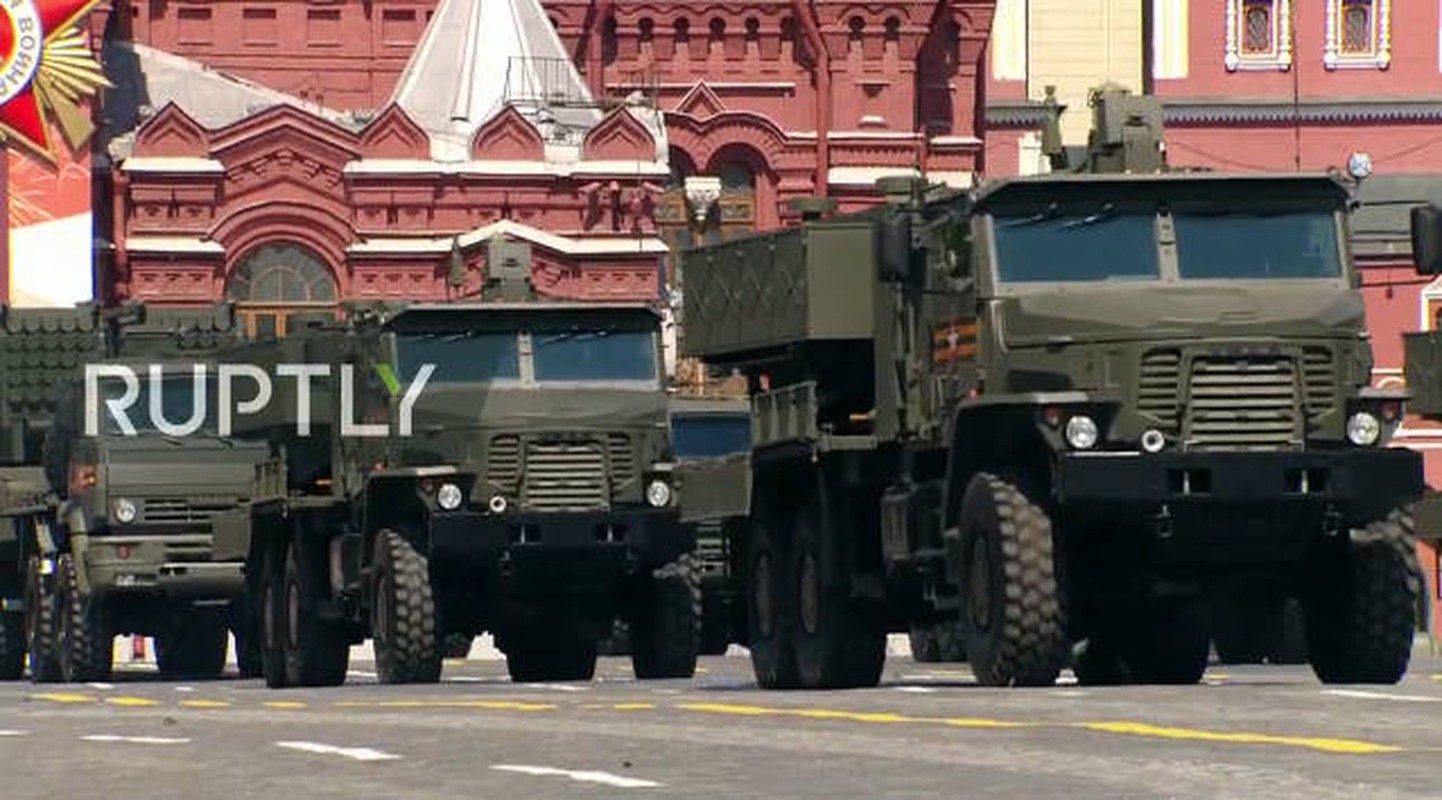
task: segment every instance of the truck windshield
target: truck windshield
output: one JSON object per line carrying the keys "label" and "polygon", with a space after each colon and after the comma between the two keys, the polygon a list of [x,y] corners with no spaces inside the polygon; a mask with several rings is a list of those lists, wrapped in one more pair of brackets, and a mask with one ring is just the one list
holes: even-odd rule
{"label": "truck windshield", "polygon": [[677,415],[672,417],[673,450],[681,460],[717,457],[748,452],[751,445],[750,415],[709,415],[683,416]]}
{"label": "truck windshield", "polygon": [[1210,214],[1177,214],[1174,218],[1177,241],[1178,267],[1181,279],[1314,279],[1337,278],[1342,274],[1335,217],[1325,210],[1271,214],[1237,212]]}
{"label": "truck windshield", "polygon": [[502,380],[520,380],[520,360],[517,334],[513,332],[493,333],[463,331],[450,333],[397,334],[396,345],[399,377],[407,381],[414,379],[420,367],[425,364],[436,365],[429,381],[435,383],[472,383]]}
{"label": "truck windshield", "polygon": [[[216,384],[213,373],[208,373],[206,379],[198,383],[192,374],[166,376],[157,383],[152,383],[144,373],[139,376],[139,392],[134,401],[113,411],[106,401],[124,399],[126,386],[119,380],[103,380],[99,386],[102,402],[97,409],[100,416],[100,430],[106,435],[121,435],[125,433],[115,413],[122,415],[137,432],[161,433],[160,423],[185,428],[190,427],[198,414],[201,418],[197,432],[214,434],[218,430]],[[160,421],[156,417],[158,411],[151,406],[153,396],[158,396]],[[196,388],[200,389],[201,408],[196,408]]]}
{"label": "truck windshield", "polygon": [[593,330],[589,331],[537,332],[532,335],[535,380],[540,383],[559,382],[655,381],[658,377],[655,333],[650,331]]}
{"label": "truck windshield", "polygon": [[1093,214],[1069,216],[1045,212],[1033,215],[999,216],[994,219],[995,240],[999,278],[1004,283],[1095,282],[1113,280],[1155,280],[1161,276],[1152,214],[1124,213],[1103,209]]}

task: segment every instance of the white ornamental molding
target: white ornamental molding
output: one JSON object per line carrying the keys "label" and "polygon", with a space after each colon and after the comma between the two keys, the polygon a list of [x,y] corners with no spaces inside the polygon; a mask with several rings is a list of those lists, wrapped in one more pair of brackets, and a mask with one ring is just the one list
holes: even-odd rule
{"label": "white ornamental molding", "polygon": [[1247,53],[1243,51],[1246,22],[1244,16],[1246,0],[1226,0],[1225,11],[1226,43],[1224,63],[1228,71],[1289,70],[1293,60],[1291,0],[1273,0],[1270,4],[1271,37],[1272,47],[1268,53]]}
{"label": "white ornamental molding", "polygon": [[1327,69],[1354,68],[1387,69],[1391,63],[1390,18],[1391,0],[1371,0],[1367,3],[1370,12],[1369,27],[1370,45],[1367,51],[1360,53],[1343,53],[1342,48],[1345,21],[1342,16],[1347,0],[1326,0],[1326,36],[1324,56],[1324,63]]}
{"label": "white ornamental molding", "polygon": [[713,204],[718,201],[722,193],[721,178],[714,176],[693,176],[685,178],[684,185],[685,197],[696,222],[700,223],[705,221]]}

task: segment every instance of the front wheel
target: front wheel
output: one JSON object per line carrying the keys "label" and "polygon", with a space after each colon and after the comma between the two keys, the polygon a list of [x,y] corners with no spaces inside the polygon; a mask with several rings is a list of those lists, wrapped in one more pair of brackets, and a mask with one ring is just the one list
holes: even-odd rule
{"label": "front wheel", "polygon": [[48,570],[42,575],[42,562],[39,556],[32,556],[27,562],[24,595],[24,626],[25,646],[28,653],[31,678],[32,683],[45,683],[56,682],[62,679],[58,647],[58,597],[54,584],[56,577],[53,572]]}
{"label": "front wheel", "polygon": [[753,672],[761,689],[796,689],[801,684],[792,643],[791,620],[793,616],[793,605],[786,574],[786,550],[774,537],[769,528],[771,521],[769,517],[754,526],[750,532],[747,553],[746,589],[747,593],[747,640]]}
{"label": "front wheel", "polygon": [[113,637],[107,627],[103,607],[98,597],[80,595],[77,568],[71,555],[67,554],[60,557],[58,567],[60,584],[59,601],[59,650],[61,673],[67,683],[109,680],[113,664]]}
{"label": "front wheel", "polygon": [[435,606],[427,560],[398,532],[384,529],[376,537],[374,555],[375,570],[371,624],[379,683],[434,683],[439,682],[442,669],[441,637],[437,631]]}
{"label": "front wheel", "polygon": [[1408,669],[1416,628],[1417,606],[1423,581],[1415,550],[1415,535],[1411,515],[1398,509],[1384,519],[1353,533],[1344,554],[1328,563],[1313,580],[1304,606],[1307,646],[1314,672],[1323,683],[1361,683],[1396,684]]}
{"label": "front wheel", "polygon": [[1043,508],[1030,500],[1015,484],[993,474],[979,473],[971,479],[962,500],[961,519],[962,571],[960,582],[967,607],[963,615],[967,625],[967,654],[978,680],[985,686],[1053,686],[1070,652],[1062,604],[1061,587],[1056,566],[1051,519]]}

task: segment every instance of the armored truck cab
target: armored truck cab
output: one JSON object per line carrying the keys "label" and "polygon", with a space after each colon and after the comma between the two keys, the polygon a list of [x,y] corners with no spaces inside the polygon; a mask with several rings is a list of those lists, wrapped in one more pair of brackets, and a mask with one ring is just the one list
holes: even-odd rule
{"label": "armored truck cab", "polygon": [[[1430,330],[1418,331],[1403,334],[1405,384],[1410,395],[1407,410],[1428,421],[1442,420],[1442,326],[1435,321]],[[1413,260],[1419,275],[1433,277],[1442,274],[1442,207],[1430,203],[1414,207],[1410,213],[1410,229]],[[1432,486],[1427,486],[1423,497],[1418,500],[1413,509],[1418,536],[1435,544],[1442,541],[1442,493]]]}
{"label": "armored truck cab", "polygon": [[248,570],[264,637],[265,675],[270,686],[341,683],[349,644],[373,638],[381,682],[433,682],[439,679],[443,638],[492,631],[516,681],[590,679],[599,642],[618,613],[630,618],[634,668],[639,677],[689,677],[696,662],[699,583],[691,561],[694,539],[679,523],[662,378],[659,317],[644,305],[519,301],[384,308],[280,342],[256,344],[235,359],[273,368],[280,364],[335,365],[313,383],[309,436],[297,432],[293,400],[280,389],[274,413],[236,422],[241,435],[268,439],[276,455],[261,475],[256,497],[235,541],[249,540]]}
{"label": "armored truck cab", "polygon": [[1420,456],[1385,446],[1406,398],[1368,389],[1372,358],[1346,234],[1347,190],[1327,175],[1243,176],[1160,172],[1148,174],[1055,174],[998,181],[970,193],[930,191],[908,178],[883,183],[889,202],[864,214],[840,215],[685,252],[687,354],[749,375],[755,421],[752,500],[745,572],[752,664],[763,687],[873,685],[880,676],[886,631],[955,618],[967,628],[965,652],[980,682],[990,685],[1051,685],[1079,642],[1075,668],[1082,681],[1196,682],[1206,667],[1209,637],[1199,598],[1232,582],[1270,581],[1302,600],[1313,669],[1323,681],[1397,681],[1409,662],[1419,585],[1406,506],[1421,492]]}

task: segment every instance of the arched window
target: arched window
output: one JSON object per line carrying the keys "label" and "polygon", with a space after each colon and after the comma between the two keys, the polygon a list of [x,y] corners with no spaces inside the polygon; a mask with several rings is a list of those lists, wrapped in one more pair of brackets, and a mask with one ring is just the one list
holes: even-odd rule
{"label": "arched window", "polygon": [[250,252],[232,272],[227,281],[226,298],[236,303],[238,312],[245,322],[248,336],[283,336],[307,319],[329,318],[334,316],[337,299],[337,287],[332,274],[318,255],[302,245],[286,242],[262,245]]}

